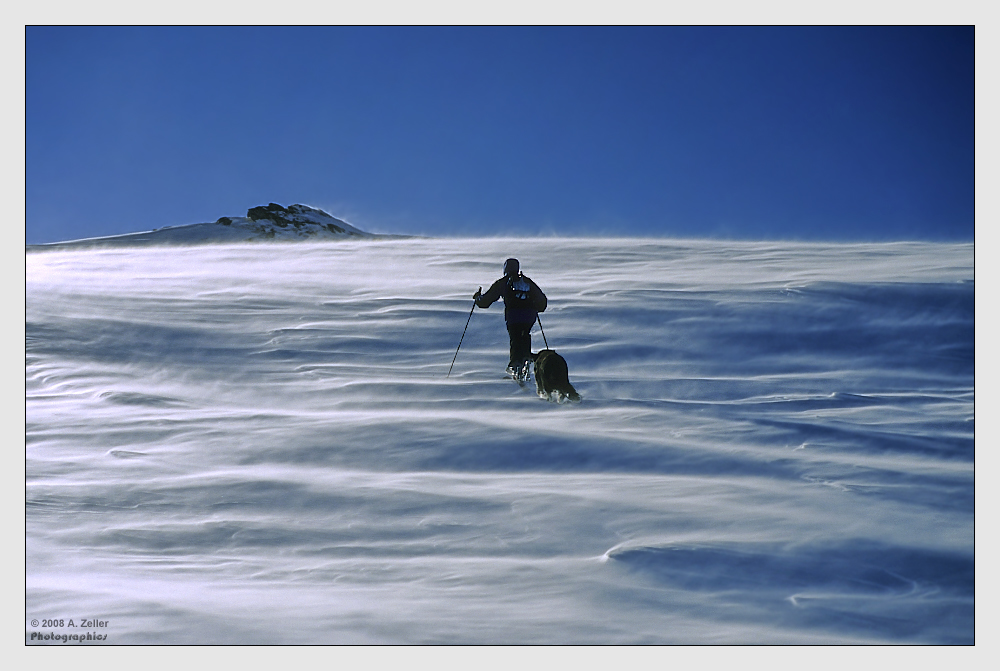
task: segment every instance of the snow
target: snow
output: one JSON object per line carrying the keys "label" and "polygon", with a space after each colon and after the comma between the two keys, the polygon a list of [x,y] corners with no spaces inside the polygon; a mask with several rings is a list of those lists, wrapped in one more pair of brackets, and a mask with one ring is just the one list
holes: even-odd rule
{"label": "snow", "polygon": [[[365,239],[345,236],[328,242],[48,249],[26,256],[26,619],[88,616],[108,621],[108,643],[688,643],[974,643],[974,293],[972,244],[849,244],[633,239]],[[508,354],[501,305],[474,312],[450,377],[446,377],[478,287],[494,281],[511,255],[550,298],[542,322],[549,345],[566,358],[581,404],[550,404],[502,377]],[[26,643],[32,632],[85,633],[87,629],[26,628]],[[536,325],[532,347],[544,346]]]}
{"label": "snow", "polygon": [[309,241],[350,238],[391,238],[400,236],[379,236],[365,232],[317,208],[296,204],[272,213],[271,218],[221,217],[215,222],[165,227],[151,231],[28,246],[28,251],[41,251],[157,245],[181,246],[207,244],[272,241]]}

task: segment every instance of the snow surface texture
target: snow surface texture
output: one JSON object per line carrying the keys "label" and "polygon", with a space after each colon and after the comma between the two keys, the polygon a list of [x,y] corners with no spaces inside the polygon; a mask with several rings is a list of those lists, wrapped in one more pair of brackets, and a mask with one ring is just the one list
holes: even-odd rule
{"label": "snow surface texture", "polygon": [[[41,252],[27,254],[26,619],[93,617],[106,622],[107,643],[974,643],[974,296],[972,244],[816,244],[551,238],[519,240],[402,240]],[[508,354],[501,306],[475,311],[450,378],[445,378],[478,288],[497,278],[506,257],[514,255],[550,298],[542,321],[549,344],[565,357],[582,404],[551,404],[502,377]],[[81,629],[27,628],[30,632],[86,633]],[[544,346],[536,325],[532,349]]]}

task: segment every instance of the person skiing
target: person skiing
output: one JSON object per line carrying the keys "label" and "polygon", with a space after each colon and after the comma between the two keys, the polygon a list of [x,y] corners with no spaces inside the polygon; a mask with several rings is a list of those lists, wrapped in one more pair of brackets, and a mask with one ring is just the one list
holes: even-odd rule
{"label": "person skiing", "polygon": [[502,277],[493,283],[485,293],[479,288],[473,297],[476,305],[481,308],[489,308],[497,299],[502,298],[505,307],[504,314],[510,341],[510,361],[508,365],[507,372],[521,381],[526,380],[531,359],[531,346],[530,331],[539,313],[545,311],[548,299],[538,286],[529,278],[520,272],[519,261],[514,258],[508,258],[504,264]]}

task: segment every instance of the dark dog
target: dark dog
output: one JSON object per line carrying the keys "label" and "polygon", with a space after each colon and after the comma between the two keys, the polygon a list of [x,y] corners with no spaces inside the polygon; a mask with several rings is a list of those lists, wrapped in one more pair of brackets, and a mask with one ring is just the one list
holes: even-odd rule
{"label": "dark dog", "polygon": [[537,392],[540,397],[556,402],[567,400],[574,402],[580,402],[580,396],[568,380],[568,367],[564,358],[552,349],[545,349],[533,355],[534,361],[534,370]]}

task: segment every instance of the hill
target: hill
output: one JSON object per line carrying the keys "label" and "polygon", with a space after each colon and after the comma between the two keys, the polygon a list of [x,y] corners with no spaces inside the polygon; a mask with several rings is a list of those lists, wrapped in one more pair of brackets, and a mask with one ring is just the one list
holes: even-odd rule
{"label": "hill", "polygon": [[185,245],[269,241],[296,241],[305,240],[379,238],[397,236],[382,236],[365,232],[319,209],[299,204],[287,207],[274,203],[250,208],[245,217],[221,217],[214,222],[173,226],[136,233],[27,246],[27,251],[105,247],[129,247],[153,245]]}

